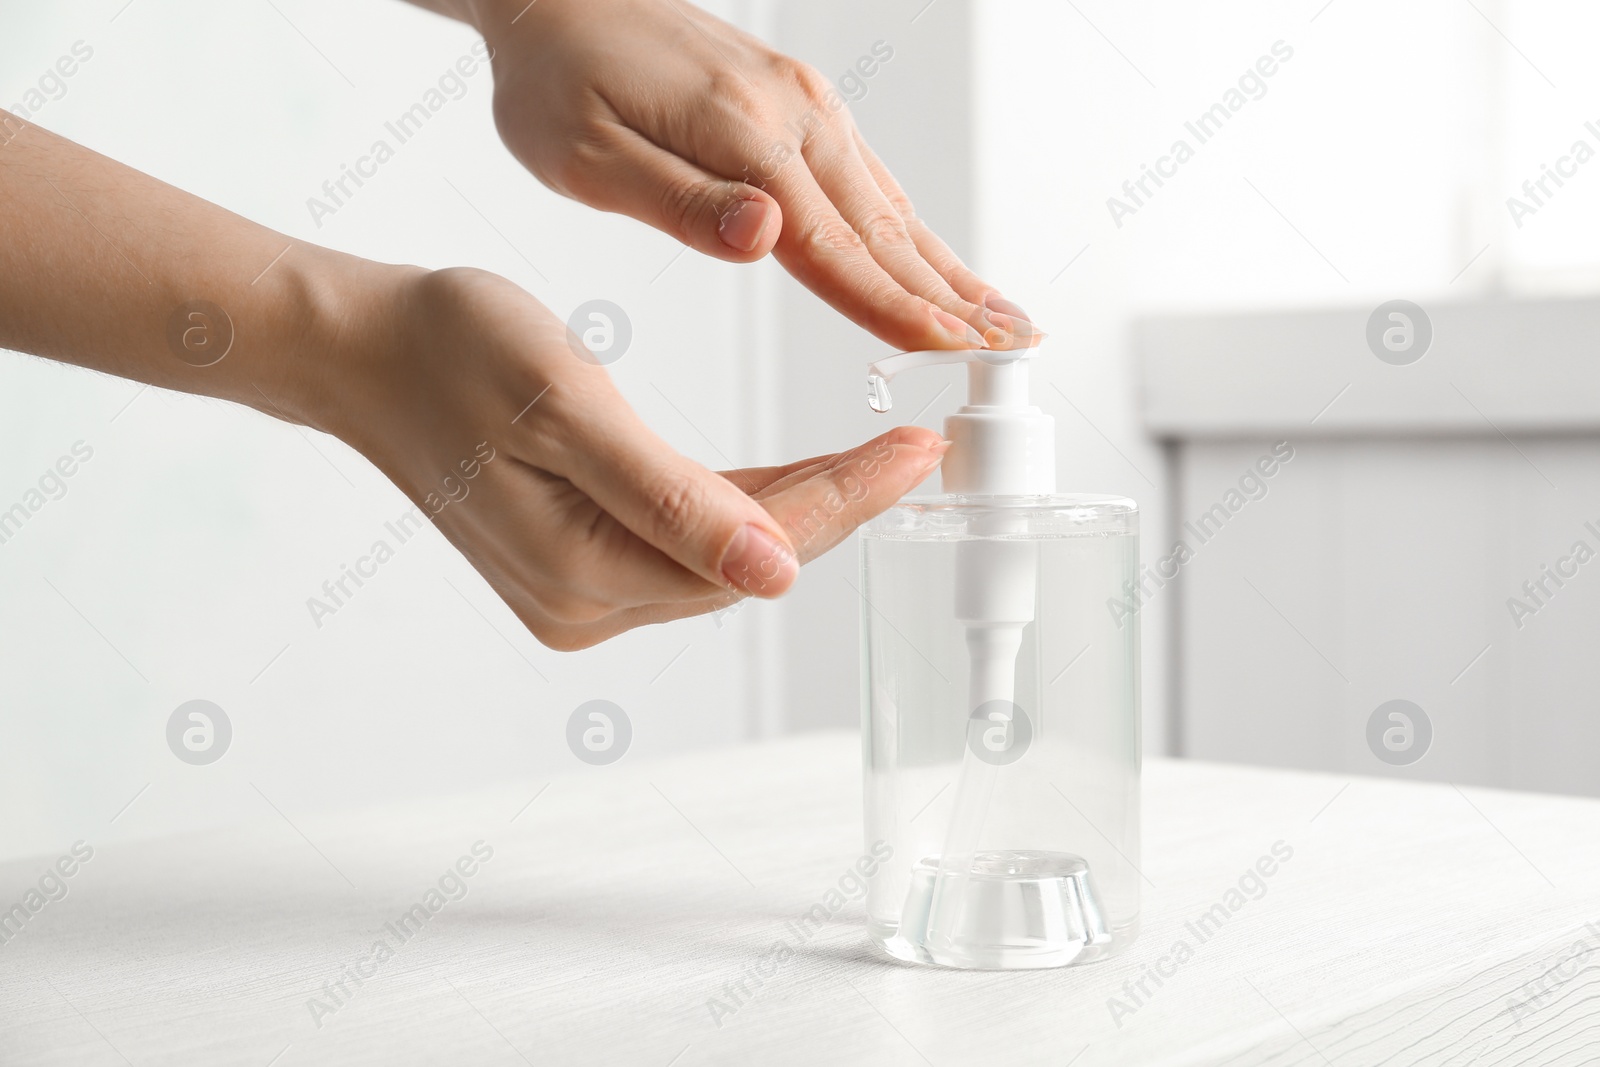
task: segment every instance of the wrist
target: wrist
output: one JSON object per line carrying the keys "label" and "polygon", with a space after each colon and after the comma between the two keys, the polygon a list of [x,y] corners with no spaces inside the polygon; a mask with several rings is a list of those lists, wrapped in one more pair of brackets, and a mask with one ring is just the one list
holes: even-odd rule
{"label": "wrist", "polygon": [[498,51],[499,46],[514,29],[530,19],[537,4],[524,0],[461,0],[465,10],[463,20],[476,29],[493,51]]}
{"label": "wrist", "polygon": [[[560,0],[460,0],[466,9],[461,19],[477,30],[491,49],[491,57],[497,57],[502,47],[509,47],[537,32],[534,28],[537,24],[547,24],[570,5]],[[576,13],[582,18],[585,14],[581,6]]]}
{"label": "wrist", "polygon": [[358,434],[355,419],[363,398],[368,396],[386,358],[397,351],[404,336],[400,313],[402,288],[428,271],[418,267],[383,264],[317,247],[282,274],[275,300],[283,309],[281,358],[275,362],[274,395],[259,386],[241,399],[275,417],[306,425],[355,444]]}

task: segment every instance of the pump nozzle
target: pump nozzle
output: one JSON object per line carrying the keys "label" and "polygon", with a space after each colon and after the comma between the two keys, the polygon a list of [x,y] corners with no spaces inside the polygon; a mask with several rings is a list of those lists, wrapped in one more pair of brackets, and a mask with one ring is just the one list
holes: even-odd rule
{"label": "pump nozzle", "polygon": [[874,411],[885,413],[892,405],[887,382],[900,373],[929,366],[966,364],[968,368],[968,403],[945,420],[944,435],[952,444],[940,468],[944,492],[965,495],[1043,495],[1055,492],[1055,449],[1053,420],[1029,402],[1028,363],[1042,352],[1039,347],[1004,350],[933,350],[896,353],[868,364],[868,402]]}
{"label": "pump nozzle", "polygon": [[888,412],[892,403],[888,390],[888,383],[894,376],[905,371],[931,366],[960,364],[983,365],[998,369],[1038,355],[1037,347],[1002,351],[980,349],[911,351],[892,354],[868,365],[868,401],[873,410],[880,413]]}

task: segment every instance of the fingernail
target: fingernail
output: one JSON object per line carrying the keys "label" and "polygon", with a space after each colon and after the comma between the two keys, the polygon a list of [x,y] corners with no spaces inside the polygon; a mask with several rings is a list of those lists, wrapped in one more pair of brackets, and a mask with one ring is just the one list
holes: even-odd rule
{"label": "fingernail", "polygon": [[972,327],[958,318],[938,308],[932,308],[933,319],[952,336],[970,347],[982,347],[985,339]]}
{"label": "fingernail", "polygon": [[985,331],[985,338],[991,348],[1027,348],[1036,344],[1046,336],[1023,315],[1003,312],[991,306],[995,302],[1006,305],[1020,312],[1020,308],[1003,298],[995,296],[986,299],[986,317],[993,327],[1008,335],[1001,339],[990,337],[994,330]]}
{"label": "fingernail", "polygon": [[760,596],[770,588],[778,589],[787,588],[797,574],[799,565],[793,551],[761,527],[754,524],[747,524],[738,531],[725,552],[720,567],[723,576],[735,588]]}
{"label": "fingernail", "polygon": [[770,214],[770,207],[765,201],[750,199],[737,201],[721,218],[718,229],[719,236],[723,243],[740,252],[749,252],[755,249],[761,240]]}
{"label": "fingernail", "polygon": [[984,298],[984,306],[988,309],[1027,322],[1031,322],[1029,315],[1018,305],[996,293],[992,293]]}

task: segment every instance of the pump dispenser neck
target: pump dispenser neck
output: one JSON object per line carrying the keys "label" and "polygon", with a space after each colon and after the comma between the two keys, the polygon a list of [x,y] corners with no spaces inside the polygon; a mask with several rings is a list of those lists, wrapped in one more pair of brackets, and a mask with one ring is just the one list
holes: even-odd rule
{"label": "pump dispenser neck", "polygon": [[943,350],[897,353],[869,365],[868,393],[870,406],[880,412],[889,410],[888,381],[901,372],[929,366],[965,363],[968,371],[968,403],[946,418],[943,435],[951,442],[940,471],[944,493],[968,496],[1031,496],[1052,494],[1056,490],[1054,420],[1030,403],[1028,364],[1040,353],[1036,347],[1008,351],[972,350]]}

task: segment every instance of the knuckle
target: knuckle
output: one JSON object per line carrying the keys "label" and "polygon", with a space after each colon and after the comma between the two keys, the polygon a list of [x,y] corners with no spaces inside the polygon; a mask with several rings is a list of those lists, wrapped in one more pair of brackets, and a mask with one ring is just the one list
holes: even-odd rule
{"label": "knuckle", "polygon": [[802,61],[786,58],[779,63],[778,72],[782,80],[798,91],[809,104],[819,108],[826,108],[840,98],[831,81],[815,67]]}
{"label": "knuckle", "polygon": [[866,245],[859,233],[849,227],[836,223],[826,223],[808,228],[803,239],[803,243],[807,252],[815,256],[848,257],[866,253]]}
{"label": "knuckle", "polygon": [[918,218],[914,204],[906,193],[902,190],[896,188],[890,190],[887,195],[890,203],[908,227]]}
{"label": "knuckle", "polygon": [[901,218],[884,214],[877,214],[865,221],[859,229],[860,236],[868,247],[889,247],[910,244],[909,230]]}
{"label": "knuckle", "polygon": [[664,477],[661,483],[653,488],[651,496],[652,523],[663,539],[671,543],[680,543],[690,537],[698,528],[705,503],[704,491],[692,480],[681,475],[672,474]]}
{"label": "knuckle", "polygon": [[738,72],[731,70],[718,70],[711,75],[710,95],[725,110],[749,120],[762,122],[769,116],[772,105],[768,94]]}
{"label": "knuckle", "polygon": [[980,277],[968,268],[952,253],[946,253],[935,258],[934,265],[936,270],[949,279],[953,287],[959,292],[980,292],[988,288]]}
{"label": "knuckle", "polygon": [[705,186],[693,184],[674,184],[662,190],[662,216],[672,228],[672,233],[683,243],[691,245],[697,222],[703,217],[709,202]]}

